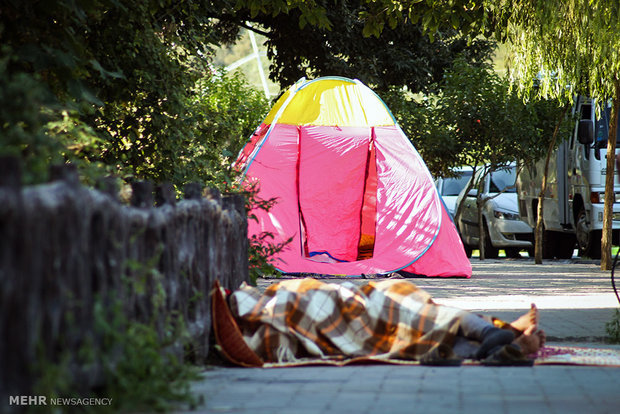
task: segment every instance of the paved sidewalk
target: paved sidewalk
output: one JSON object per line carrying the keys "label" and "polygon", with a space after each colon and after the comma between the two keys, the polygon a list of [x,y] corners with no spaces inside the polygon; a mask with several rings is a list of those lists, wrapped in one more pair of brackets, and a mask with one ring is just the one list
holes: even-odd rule
{"label": "paved sidewalk", "polygon": [[[620,405],[620,368],[579,366],[485,367],[478,366],[444,367],[375,365],[369,366],[256,369],[225,367],[211,367],[203,372],[203,380],[194,384],[194,392],[204,400],[196,412],[223,413],[381,413],[580,413],[618,413]],[[531,260],[487,260],[482,262],[472,258],[474,274],[471,279],[439,279],[417,278],[412,281],[432,294],[437,302],[494,315],[510,320],[520,314],[534,301],[541,310],[541,326],[548,334],[551,344],[577,345],[613,348],[620,352],[620,346],[605,344],[605,326],[619,305],[611,287],[609,272],[600,272],[598,264],[576,261],[555,261],[535,266]],[[262,288],[278,280],[264,279],[258,282]]]}

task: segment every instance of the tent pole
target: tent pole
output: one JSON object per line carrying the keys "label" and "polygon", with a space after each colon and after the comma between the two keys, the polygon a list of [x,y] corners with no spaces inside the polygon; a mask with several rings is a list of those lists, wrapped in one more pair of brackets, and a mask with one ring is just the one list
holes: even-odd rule
{"label": "tent pole", "polygon": [[255,37],[254,32],[250,30],[248,30],[249,35],[254,53],[256,58],[258,71],[260,76],[265,95],[268,100],[270,95],[267,82],[262,65],[257,44]]}

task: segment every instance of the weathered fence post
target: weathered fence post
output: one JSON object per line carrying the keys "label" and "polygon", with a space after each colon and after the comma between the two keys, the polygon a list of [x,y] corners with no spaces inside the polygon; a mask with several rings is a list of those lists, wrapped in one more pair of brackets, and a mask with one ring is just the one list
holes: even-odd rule
{"label": "weathered fence post", "polygon": [[18,159],[14,157],[8,156],[0,156],[0,187],[7,189],[11,189],[15,191],[21,187],[22,174],[21,169],[21,165]]}
{"label": "weathered fence post", "polygon": [[73,164],[57,164],[50,166],[49,172],[50,181],[63,181],[70,185],[74,185],[74,186],[79,184],[79,177],[76,166]]}
{"label": "weathered fence post", "polygon": [[174,187],[172,183],[166,182],[167,183],[162,183],[156,186],[155,193],[155,201],[157,206],[168,205],[176,205],[176,196]]}
{"label": "weathered fence post", "polygon": [[133,207],[147,208],[152,207],[154,203],[153,192],[153,183],[146,181],[136,181],[131,183],[132,192],[131,203]]}
{"label": "weathered fence post", "polygon": [[108,177],[103,177],[97,180],[96,188],[103,193],[107,195],[117,202],[119,201],[119,190],[118,179],[111,176],[106,176]]}
{"label": "weathered fence post", "polygon": [[[174,187],[166,182],[154,188],[151,182],[139,181],[132,183],[131,207],[120,203],[117,182],[113,177],[100,180],[97,185],[102,191],[90,189],[80,185],[76,167],[68,164],[50,167],[50,183],[22,188],[19,161],[0,156],[0,358],[1,368],[0,395],[5,402],[8,395],[28,395],[37,379],[34,363],[40,356],[45,363],[58,363],[62,353],[70,356],[71,373],[78,392],[104,383],[105,379],[101,364],[80,365],[79,351],[86,342],[94,341],[95,349],[100,349],[101,333],[95,330],[95,304],[103,308],[103,317],[114,317],[114,305],[121,301],[127,322],[153,323],[163,339],[171,315],[182,315],[188,328],[194,360],[199,363],[207,359],[211,325],[209,293],[216,278],[226,287],[234,289],[247,279],[247,226],[242,197],[223,196],[216,190],[209,188],[203,198],[203,185],[196,183],[188,184],[184,190],[185,197],[177,202]],[[184,344],[179,341],[170,349],[181,358]],[[154,304],[153,299],[163,290],[164,303]]]}
{"label": "weathered fence post", "polygon": [[203,188],[201,184],[197,183],[189,183],[185,185],[184,190],[184,198],[190,200],[194,200],[202,198],[202,192]]}
{"label": "weathered fence post", "polygon": [[18,159],[13,157],[0,157],[0,366],[2,371],[0,383],[0,404],[5,405],[9,395],[18,395],[30,389],[32,385],[32,378],[22,373],[30,362],[28,353],[23,351],[27,350],[28,339],[25,333],[28,323],[24,309],[24,300],[30,299],[27,294],[28,284],[27,278],[22,272],[24,261],[27,260],[23,238],[19,237],[23,234],[22,197],[21,191],[22,179],[21,166]]}

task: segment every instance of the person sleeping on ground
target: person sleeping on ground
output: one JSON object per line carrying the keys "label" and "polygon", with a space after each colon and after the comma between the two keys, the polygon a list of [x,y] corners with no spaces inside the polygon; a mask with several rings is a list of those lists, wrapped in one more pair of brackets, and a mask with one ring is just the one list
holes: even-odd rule
{"label": "person sleeping on ground", "polygon": [[485,360],[501,354],[518,359],[537,352],[545,343],[545,333],[538,328],[539,312],[535,305],[515,321],[507,323],[495,318],[484,317],[467,311],[435,303],[429,294],[408,280],[390,279],[358,285],[348,281],[340,284],[322,282],[312,278],[285,280],[272,285],[262,293],[256,288],[246,285],[231,293],[228,300],[231,311],[248,345],[264,362],[299,362],[311,359],[342,359],[364,357],[421,361],[426,362],[469,359]]}

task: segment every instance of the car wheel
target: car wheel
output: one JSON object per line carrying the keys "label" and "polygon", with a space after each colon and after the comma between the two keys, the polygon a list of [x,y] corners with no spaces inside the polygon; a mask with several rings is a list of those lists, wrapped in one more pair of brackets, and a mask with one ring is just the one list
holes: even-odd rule
{"label": "car wheel", "polygon": [[486,220],[484,221],[485,243],[485,257],[488,258],[498,258],[499,254],[499,249],[494,247],[493,247],[489,233],[488,226]]}
{"label": "car wheel", "polygon": [[506,254],[506,257],[511,258],[519,258],[521,257],[519,248],[513,248],[508,248],[504,249]]}
{"label": "car wheel", "polygon": [[467,257],[470,258],[471,258],[473,249],[472,248],[472,247],[466,244],[464,244],[464,249]]}

